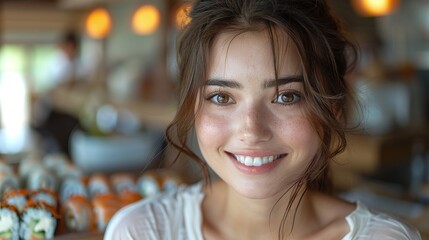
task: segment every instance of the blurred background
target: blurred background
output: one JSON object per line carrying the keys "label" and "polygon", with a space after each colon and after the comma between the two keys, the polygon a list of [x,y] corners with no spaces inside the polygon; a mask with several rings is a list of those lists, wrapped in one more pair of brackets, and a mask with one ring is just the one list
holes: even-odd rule
{"label": "blurred background", "polygon": [[[175,50],[177,33],[189,20],[186,15],[190,5],[180,0],[2,0],[0,38],[0,153],[3,160],[17,168],[22,161],[30,156],[43,157],[52,153],[61,153],[85,175],[101,172],[107,174],[118,172],[131,172],[139,174],[145,171],[170,165],[175,153],[164,146],[163,131],[175,114],[175,95],[176,75]],[[392,213],[406,219],[419,228],[425,240],[429,237],[429,0],[330,0],[332,7],[343,20],[351,38],[359,45],[360,57],[355,71],[349,74],[348,81],[356,91],[360,109],[349,111],[352,124],[359,124],[358,129],[347,135],[350,147],[332,163],[335,190],[343,197],[353,201],[360,200],[374,208]],[[181,159],[172,166],[187,183],[199,181],[201,177],[195,167],[186,159]]]}

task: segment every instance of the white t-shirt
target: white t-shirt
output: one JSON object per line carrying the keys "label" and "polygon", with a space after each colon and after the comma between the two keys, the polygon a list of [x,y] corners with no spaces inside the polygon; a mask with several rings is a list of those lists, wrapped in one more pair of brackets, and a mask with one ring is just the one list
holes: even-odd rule
{"label": "white t-shirt", "polygon": [[[145,199],[121,209],[113,218],[110,222],[103,238],[107,240],[144,239],[145,240],[203,240],[201,227],[202,223],[201,205],[204,195],[202,191],[202,184],[199,183],[188,187],[180,187],[176,190]],[[350,231],[342,240],[421,240],[420,234],[412,227],[389,215],[370,210],[364,205],[358,202],[357,207],[353,212],[346,217]]]}
{"label": "white t-shirt", "polygon": [[69,59],[63,51],[57,51],[52,57],[51,64],[51,68],[49,69],[51,82],[51,87],[54,87],[65,82],[73,80],[81,81],[84,80],[88,80],[90,70],[86,65],[85,67],[79,58],[73,59]]}

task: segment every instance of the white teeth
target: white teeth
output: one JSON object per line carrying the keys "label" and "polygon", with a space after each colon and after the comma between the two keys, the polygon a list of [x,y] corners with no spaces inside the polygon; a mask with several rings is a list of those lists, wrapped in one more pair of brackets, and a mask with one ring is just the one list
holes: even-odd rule
{"label": "white teeth", "polygon": [[253,162],[253,166],[261,166],[262,165],[262,161],[261,157],[256,157]]}
{"label": "white teeth", "polygon": [[235,155],[233,156],[237,159],[236,160],[243,164],[247,166],[261,166],[268,163],[272,162],[276,159],[277,159],[282,155],[271,156],[257,157],[245,156],[239,155]]}
{"label": "white teeth", "polygon": [[243,163],[247,166],[252,166],[253,164],[253,159],[251,157],[247,156],[246,158],[245,156],[245,163]]}
{"label": "white teeth", "polygon": [[266,157],[266,156],[262,158],[262,164],[265,164],[269,162],[269,159],[268,161],[269,157]]}

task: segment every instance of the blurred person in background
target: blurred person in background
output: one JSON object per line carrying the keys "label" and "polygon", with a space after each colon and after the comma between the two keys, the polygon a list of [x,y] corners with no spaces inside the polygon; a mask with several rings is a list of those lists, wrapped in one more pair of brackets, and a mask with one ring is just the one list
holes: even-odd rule
{"label": "blurred person in background", "polygon": [[33,118],[33,127],[42,137],[45,141],[45,147],[47,152],[61,152],[69,154],[69,141],[70,135],[73,129],[79,126],[79,120],[74,116],[59,109],[55,108],[53,103],[52,94],[57,88],[71,88],[79,84],[86,83],[89,75],[89,71],[83,65],[80,58],[80,40],[78,34],[74,31],[66,31],[60,39],[57,45],[57,50],[51,61],[50,74],[50,90],[35,100]]}
{"label": "blurred person in background", "polygon": [[65,33],[58,44],[57,48],[58,50],[53,58],[51,71],[53,83],[54,86],[60,84],[73,84],[77,81],[84,80],[87,76],[87,71],[81,62],[80,55],[80,40],[77,33],[70,31]]}

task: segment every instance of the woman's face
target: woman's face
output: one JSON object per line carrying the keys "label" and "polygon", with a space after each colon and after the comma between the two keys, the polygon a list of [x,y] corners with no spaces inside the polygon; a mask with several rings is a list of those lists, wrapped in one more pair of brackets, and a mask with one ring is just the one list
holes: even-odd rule
{"label": "woman's face", "polygon": [[283,55],[278,61],[278,93],[276,87],[274,65],[270,42],[266,32],[249,32],[236,36],[232,33],[223,33],[219,35],[211,49],[210,56],[208,74],[204,92],[200,92],[204,99],[201,110],[197,116],[195,128],[200,149],[205,159],[212,169],[229,185],[236,191],[242,195],[251,198],[267,198],[282,193],[289,187],[291,182],[302,176],[305,169],[316,153],[321,143],[317,134],[309,122],[305,114],[305,100],[303,96],[303,80],[302,71],[298,54],[294,44],[288,38],[284,39],[277,51]]}

